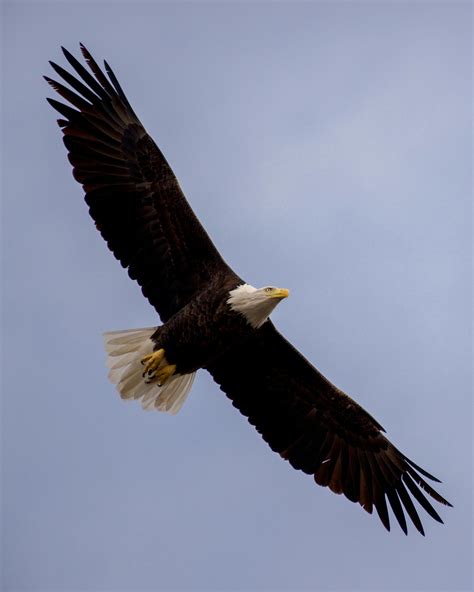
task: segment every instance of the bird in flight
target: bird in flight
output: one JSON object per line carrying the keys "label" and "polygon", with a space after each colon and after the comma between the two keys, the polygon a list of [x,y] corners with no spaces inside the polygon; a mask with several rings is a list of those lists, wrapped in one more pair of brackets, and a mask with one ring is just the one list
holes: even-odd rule
{"label": "bird in flight", "polygon": [[62,82],[44,77],[66,102],[47,99],[62,117],[58,120],[75,178],[82,186],[91,217],[114,255],[137,283],[163,322],[159,326],[105,333],[109,376],[123,399],[138,399],[144,408],[175,413],[182,407],[198,370],[205,368],[238,410],[247,417],[271,448],[291,465],[313,477],[316,483],[359,503],[369,514],[375,509],[386,530],[390,530],[389,506],[402,530],[407,534],[407,516],[421,534],[425,534],[414,500],[437,522],[443,522],[426,495],[443,505],[452,506],[426,480],[440,482],[397,449],[384,435],[385,429],[357,403],[331,383],[279,333],[269,318],[274,308],[289,295],[289,290],[273,286],[255,287],[247,283],[226,264],[189,205],[169,164],[134,112],[110,66],[104,61],[105,73],[81,43],[82,54],[88,69],[63,47],[64,55],[75,74],[50,61]]}

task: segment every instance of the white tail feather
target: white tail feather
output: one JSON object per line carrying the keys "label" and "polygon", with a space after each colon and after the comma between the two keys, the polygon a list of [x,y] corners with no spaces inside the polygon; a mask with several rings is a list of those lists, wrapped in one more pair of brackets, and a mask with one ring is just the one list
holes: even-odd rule
{"label": "white tail feather", "polygon": [[[154,343],[150,338],[157,328],[143,328],[108,332],[104,334],[105,347],[108,354],[107,363],[109,370],[109,379],[116,385],[122,399],[136,400],[141,399],[142,407],[146,410],[155,410],[167,412],[174,414],[178,412],[186,399],[195,377],[195,373],[180,375],[175,373],[162,387],[154,383],[148,385],[142,375],[143,369],[141,362],[142,358],[154,351]],[[160,367],[167,365],[166,357],[161,362]]]}

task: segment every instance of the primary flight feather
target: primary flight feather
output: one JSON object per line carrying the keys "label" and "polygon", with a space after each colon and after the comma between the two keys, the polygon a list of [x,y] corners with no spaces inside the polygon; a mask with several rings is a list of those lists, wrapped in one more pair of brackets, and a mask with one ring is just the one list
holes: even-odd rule
{"label": "primary flight feather", "polygon": [[60,125],[75,179],[83,186],[90,214],[112,252],[138,283],[163,322],[161,326],[105,333],[105,343],[108,354],[109,376],[124,399],[139,399],[144,408],[177,413],[186,398],[198,369],[206,369],[241,413],[254,425],[266,442],[295,468],[314,476],[315,482],[360,504],[369,514],[375,509],[385,527],[390,530],[388,505],[403,531],[407,533],[407,516],[421,534],[425,534],[414,500],[436,521],[443,522],[425,494],[444,505],[451,505],[425,481],[436,479],[404,455],[384,436],[382,426],[353,400],[333,385],[277,331],[268,317],[277,304],[289,295],[286,289],[269,286],[258,289],[246,283],[224,261],[190,207],[168,163],[135,114],[109,65],[104,61],[107,76],[82,44],[81,50],[89,70],[64,48],[64,54],[76,75],[51,62],[53,69],[69,86],[44,77],[68,103],[47,99],[61,115]]}

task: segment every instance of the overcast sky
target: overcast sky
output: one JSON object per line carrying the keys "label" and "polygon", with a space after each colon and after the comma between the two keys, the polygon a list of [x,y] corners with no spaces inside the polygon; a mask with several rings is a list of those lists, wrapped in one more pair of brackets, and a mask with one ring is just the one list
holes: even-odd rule
{"label": "overcast sky", "polygon": [[[467,2],[409,2],[215,3],[17,2],[3,3],[4,298],[3,469],[3,589],[31,591],[318,590],[470,590],[472,550],[472,429],[470,371],[471,103],[471,5]],[[192,206],[228,262],[249,283],[287,286],[292,294],[272,315],[277,326],[324,374],[363,405],[383,424],[395,446],[444,481],[439,490],[455,507],[440,509],[445,526],[424,517],[425,539],[412,528],[406,538],[396,525],[388,534],[374,515],[320,487],[276,456],[206,374],[200,372],[187,402],[177,416],[143,412],[138,404],[122,402],[107,379],[101,332],[159,324],[153,309],[107,249],[90,220],[80,186],[73,180],[54,112],[44,99],[53,94],[40,75],[51,74],[48,59],[64,64],[60,44],[77,54],[82,40],[98,60],[108,59],[140,118],[168,158]]]}

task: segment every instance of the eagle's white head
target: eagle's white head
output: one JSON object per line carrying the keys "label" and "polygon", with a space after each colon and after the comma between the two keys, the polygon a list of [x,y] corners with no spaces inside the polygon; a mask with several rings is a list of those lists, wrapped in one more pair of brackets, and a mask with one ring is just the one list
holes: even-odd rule
{"label": "eagle's white head", "polygon": [[227,301],[231,309],[243,315],[249,324],[254,328],[259,328],[266,321],[273,310],[282,299],[288,297],[289,293],[288,289],[267,286],[260,288],[256,288],[248,284],[242,284],[229,292],[229,297]]}

